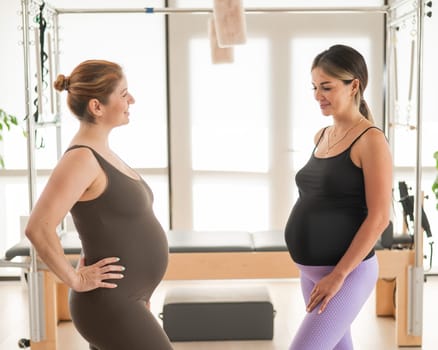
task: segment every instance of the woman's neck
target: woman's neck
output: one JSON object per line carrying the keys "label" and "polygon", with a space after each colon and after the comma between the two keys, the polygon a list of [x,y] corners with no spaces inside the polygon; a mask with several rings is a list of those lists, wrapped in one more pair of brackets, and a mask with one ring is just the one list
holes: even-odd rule
{"label": "woman's neck", "polygon": [[72,139],[71,144],[85,144],[90,146],[96,149],[105,150],[109,150],[109,136],[110,130],[107,130],[99,125],[86,123],[81,123],[78,131]]}
{"label": "woman's neck", "polygon": [[359,113],[352,116],[345,117],[343,118],[339,118],[333,117],[333,126],[331,127],[333,135],[337,135],[341,134],[345,132],[359,123],[364,119],[366,119],[364,116]]}

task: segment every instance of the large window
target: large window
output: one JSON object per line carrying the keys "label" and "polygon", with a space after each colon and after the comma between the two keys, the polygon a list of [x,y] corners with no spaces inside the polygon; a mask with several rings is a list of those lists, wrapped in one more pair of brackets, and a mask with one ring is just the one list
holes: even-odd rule
{"label": "large window", "polygon": [[270,50],[268,40],[254,38],[243,48],[237,47],[234,64],[213,65],[210,58],[209,45],[208,39],[195,39],[190,42],[190,70],[191,76],[190,93],[191,101],[192,165],[194,170],[261,172],[267,172],[269,168],[269,119],[270,94],[268,93],[270,84]]}
{"label": "large window", "polygon": [[190,42],[190,85],[192,169],[194,173],[192,194],[193,198],[193,229],[198,230],[226,229],[230,230],[241,229],[245,230],[269,227],[269,183],[265,176],[249,181],[237,180],[235,176],[219,176],[213,172],[266,174],[269,170],[269,126],[270,120],[268,111],[270,103],[269,86],[269,46],[266,39],[255,39],[250,41],[244,50],[236,50],[234,65],[212,65],[209,53],[209,43],[207,39],[195,39]]}
{"label": "large window", "polygon": [[[247,44],[234,47],[234,64],[215,65],[211,63],[207,29],[208,15],[176,15],[170,17],[170,65],[171,103],[172,205],[173,227],[179,229],[212,230],[256,230],[283,229],[295,198],[294,174],[308,158],[313,146],[313,136],[320,126],[330,122],[321,115],[313,98],[310,77],[310,67],[313,56],[334,43],[346,43],[357,47],[365,56],[369,64],[371,80],[367,100],[375,112],[378,123],[382,126],[383,116],[383,16],[378,14],[358,14],[349,16],[333,14],[307,16],[290,13],[258,14],[247,14]],[[189,3],[180,1],[180,5]]]}

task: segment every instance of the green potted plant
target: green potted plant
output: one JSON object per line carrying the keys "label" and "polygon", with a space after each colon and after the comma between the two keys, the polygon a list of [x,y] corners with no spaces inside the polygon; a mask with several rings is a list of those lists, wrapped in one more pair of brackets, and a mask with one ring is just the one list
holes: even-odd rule
{"label": "green potted plant", "polygon": [[[432,186],[432,189],[435,195],[437,201],[436,205],[437,211],[438,209],[438,173]],[[436,168],[438,171],[438,151],[436,151],[433,155],[436,161]]]}
{"label": "green potted plant", "polygon": [[[14,116],[10,114],[9,114],[2,109],[0,107],[0,142],[4,141],[3,140],[3,133],[10,130],[12,126],[18,126],[18,119]],[[2,154],[0,154],[0,168],[4,168],[5,167],[4,160],[2,156]]]}

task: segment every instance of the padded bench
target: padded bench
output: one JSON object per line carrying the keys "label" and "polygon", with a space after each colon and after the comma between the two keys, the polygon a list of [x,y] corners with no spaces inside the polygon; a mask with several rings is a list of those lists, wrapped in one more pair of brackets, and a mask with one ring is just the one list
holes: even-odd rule
{"label": "padded bench", "polygon": [[[167,232],[170,253],[217,252],[242,252],[265,251],[287,251],[282,231],[262,231],[258,232],[232,231],[207,231],[205,232],[195,231],[171,230]],[[66,255],[79,255],[81,252],[81,242],[76,232],[71,231],[60,234],[60,241]],[[6,260],[11,260],[17,257],[28,257],[30,253],[30,241],[24,237],[21,241],[6,251],[5,256]]]}
{"label": "padded bench", "polygon": [[274,324],[274,310],[267,287],[263,286],[239,287],[199,287],[176,287],[167,292],[164,302],[163,311],[160,317],[163,321],[163,327],[171,341],[252,340],[272,340]]}
{"label": "padded bench", "polygon": [[[77,232],[71,231],[73,232],[66,232],[60,235],[60,241],[66,255],[79,255],[81,252],[81,242],[78,236]],[[31,243],[26,237],[6,251],[5,256],[5,260],[12,260],[17,257],[30,257],[30,249]]]}
{"label": "padded bench", "polygon": [[[299,271],[293,263],[286,248],[282,231],[242,232],[213,232],[169,231],[168,236],[170,254],[168,267],[164,279],[171,280],[236,279],[295,278],[299,277]],[[401,346],[421,346],[421,336],[412,336],[407,333],[408,283],[408,266],[414,265],[415,259],[415,252],[409,249],[399,250],[377,250],[380,268],[379,279],[392,279],[396,280],[395,299],[396,306],[394,312],[396,328],[396,345]],[[44,271],[44,287],[46,330],[46,340],[33,344],[32,350],[56,350],[56,326],[59,320],[68,319],[67,294],[67,287],[58,281],[49,271]],[[81,251],[80,241],[75,232],[68,232],[60,236],[61,243],[66,253],[72,260],[76,260]],[[384,292],[384,285],[378,283],[376,291],[376,315],[386,316],[388,300],[393,301],[393,294]],[[6,252],[6,262],[16,258],[28,259],[31,244],[25,239]],[[0,268],[5,260],[0,260]]]}

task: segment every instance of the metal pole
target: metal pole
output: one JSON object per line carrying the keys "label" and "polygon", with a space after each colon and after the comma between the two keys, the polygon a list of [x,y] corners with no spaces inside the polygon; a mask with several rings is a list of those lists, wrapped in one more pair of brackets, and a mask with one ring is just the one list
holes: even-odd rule
{"label": "metal pole", "polygon": [[417,52],[417,117],[416,140],[416,170],[415,168],[416,190],[414,204],[415,213],[414,218],[415,261],[415,265],[409,267],[409,278],[408,323],[408,334],[422,336],[423,296],[424,273],[423,264],[423,239],[422,216],[422,192],[421,188],[422,164],[422,142],[422,109],[423,67],[423,45],[424,23],[424,1],[419,1],[417,5]]}
{"label": "metal pole", "polygon": [[54,95],[55,95],[53,87],[54,77],[55,79],[53,72],[53,64],[52,37],[49,31],[47,34],[47,43],[49,74],[49,81],[50,103],[50,112],[52,116],[55,115],[55,106]]}
{"label": "metal pole", "polygon": [[[176,14],[180,13],[197,14],[208,14],[213,12],[212,8],[161,8],[147,7],[145,8],[111,8],[77,9],[59,8],[55,10],[61,14],[69,14],[86,13],[90,14],[113,13],[143,13],[152,14],[156,13],[167,14]],[[388,8],[386,5],[381,7],[353,7],[349,8],[345,7],[313,7],[307,8],[293,7],[271,8],[249,8],[245,9],[245,13],[273,13],[278,12],[289,13],[287,12],[296,13],[302,13],[306,14],[311,13],[362,13],[366,12],[373,13],[386,13]]]}
{"label": "metal pole", "polygon": [[27,269],[29,266],[30,265],[26,262],[14,262],[2,259],[0,259],[0,267],[11,267],[22,268]]}
{"label": "metal pole", "polygon": [[[27,133],[27,151],[28,165],[29,209],[29,213],[32,209],[35,201],[36,177],[36,172],[34,152],[35,134],[34,120],[31,114],[32,105],[31,80],[30,53],[30,39],[29,0],[22,0],[21,4],[22,8],[22,25],[23,47],[25,82],[25,106]],[[38,271],[37,256],[35,248],[31,245],[30,254],[30,262],[28,276],[29,298],[30,328],[30,336],[32,341],[39,342],[44,336],[44,329],[41,321],[42,319],[41,290],[41,276]]]}
{"label": "metal pole", "polygon": [[391,113],[391,107],[392,103],[391,94],[392,85],[391,76],[391,55],[392,41],[391,30],[387,25],[388,19],[388,15],[385,15],[385,22],[384,26],[385,30],[385,36],[384,59],[385,82],[384,89],[384,111],[383,126],[385,133],[390,140],[393,139],[389,136],[390,130],[390,126],[392,122]]}
{"label": "metal pole", "polygon": [[385,112],[387,122],[385,130],[387,133],[391,151],[394,152],[394,146],[395,126],[396,122],[397,96],[397,68],[396,61],[397,59],[395,49],[395,41],[394,28],[390,27],[388,23],[388,17],[387,20],[387,36],[386,53],[388,61],[387,66],[387,85],[386,94],[388,101]]}
{"label": "metal pole", "polygon": [[[54,70],[52,73],[55,81],[59,72],[59,30],[58,15],[56,12],[53,16],[54,43],[54,51],[49,52],[49,56],[54,59],[54,65],[50,68]],[[56,103],[55,112],[54,116],[55,116],[56,127],[57,153],[57,159],[60,159],[62,155],[62,144],[61,121],[61,103],[58,92],[55,92],[55,99]],[[55,90],[52,82],[52,86],[50,86],[51,91]]]}
{"label": "metal pole", "polygon": [[[59,73],[59,53],[60,55],[59,46],[59,28],[58,13],[54,11],[52,17],[53,22],[54,42],[54,51],[49,52],[49,56],[53,58],[54,62],[54,66],[49,67],[55,71],[52,74],[55,81]],[[58,161],[62,155],[62,134],[61,111],[61,105],[60,94],[56,90],[55,95],[55,107],[54,120],[56,127],[56,137],[57,157]],[[67,225],[65,217],[62,221],[60,226],[61,232],[65,232],[67,229]],[[51,91],[55,90],[52,82],[52,86],[50,86]]]}
{"label": "metal pole", "polygon": [[417,48],[417,102],[417,131],[416,168],[416,184],[415,207],[415,222],[416,256],[415,266],[419,267],[423,266],[423,249],[421,242],[423,242],[422,213],[422,191],[421,187],[422,167],[422,128],[423,106],[423,63],[424,31],[424,2],[419,0],[418,5],[417,32],[418,39]]}

